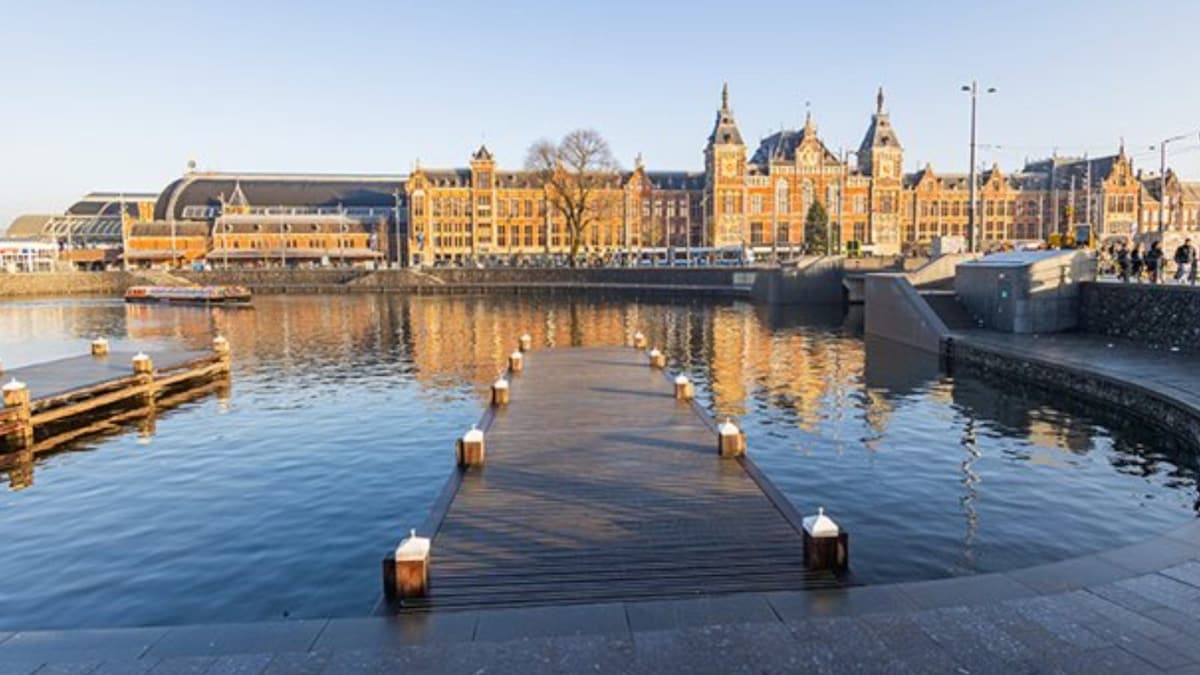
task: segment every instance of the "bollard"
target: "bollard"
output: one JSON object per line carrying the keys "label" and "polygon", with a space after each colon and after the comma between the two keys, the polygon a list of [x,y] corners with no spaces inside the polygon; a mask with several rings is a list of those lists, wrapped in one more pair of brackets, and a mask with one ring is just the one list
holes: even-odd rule
{"label": "bollard", "polygon": [[483,432],[473,425],[471,429],[458,440],[456,447],[456,455],[457,463],[460,467],[481,466],[485,463],[485,442]]}
{"label": "bollard", "polygon": [[520,335],[519,342],[519,350],[522,352],[529,351],[532,347],[532,337],[527,333]]}
{"label": "bollard", "polygon": [[512,373],[520,373],[523,369],[523,354],[518,350],[509,355],[509,368]]}
{"label": "bollard", "polygon": [[95,357],[101,357],[109,355],[109,343],[104,337],[95,338],[91,343],[91,355]]}
{"label": "bollard", "polygon": [[32,445],[33,439],[33,430],[30,407],[31,398],[27,385],[13,378],[9,383],[5,384],[2,388],[4,408],[15,410],[15,421],[17,427],[12,436],[12,443],[19,449]]}
{"label": "bollard", "polygon": [[640,349],[645,349],[647,345],[647,341],[645,335],[639,331],[634,334],[633,339],[633,343],[635,348]]}
{"label": "bollard", "polygon": [[418,537],[414,529],[383,562],[383,580],[385,595],[388,599],[420,597],[428,593],[431,541],[427,537]]}
{"label": "bollard", "polygon": [[675,392],[675,396],[676,400],[689,401],[694,397],[694,386],[688,378],[684,374],[679,374],[674,378]]}
{"label": "bollard", "polygon": [[744,455],[746,447],[746,440],[744,434],[728,417],[725,422],[718,426],[718,447],[719,455],[723,457],[738,457]]}
{"label": "bollard", "polygon": [[807,568],[811,570],[821,570],[844,571],[848,568],[848,533],[844,532],[832,519],[825,515],[823,507],[820,507],[816,516],[805,517],[802,522],[803,532],[804,558]]}
{"label": "bollard", "polygon": [[153,373],[153,363],[151,358],[143,352],[140,352],[132,358],[132,364],[134,373],[140,375],[148,375]]}
{"label": "bollard", "polygon": [[650,367],[660,369],[665,368],[666,363],[665,356],[661,351],[654,347],[648,354]]}
{"label": "bollard", "polygon": [[155,402],[155,395],[153,379],[153,372],[154,368],[152,360],[145,352],[140,352],[132,358],[133,371],[144,389],[141,398],[145,405],[152,408]]}
{"label": "bollard", "polygon": [[494,382],[492,386],[492,405],[497,407],[507,405],[510,399],[509,381],[502,376]]}

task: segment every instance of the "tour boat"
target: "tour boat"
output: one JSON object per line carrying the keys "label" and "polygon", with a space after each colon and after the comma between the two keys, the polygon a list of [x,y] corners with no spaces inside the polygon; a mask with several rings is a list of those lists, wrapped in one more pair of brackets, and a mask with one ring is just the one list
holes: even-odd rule
{"label": "tour boat", "polygon": [[249,289],[239,286],[136,286],[129,288],[125,295],[125,301],[131,303],[154,303],[208,305],[248,305],[252,299]]}

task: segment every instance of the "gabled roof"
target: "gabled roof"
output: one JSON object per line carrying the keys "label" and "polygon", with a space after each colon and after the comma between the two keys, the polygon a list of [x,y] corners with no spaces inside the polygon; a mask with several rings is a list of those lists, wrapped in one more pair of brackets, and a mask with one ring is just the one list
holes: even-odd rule
{"label": "gabled roof", "polygon": [[1123,146],[1118,154],[1095,158],[1075,157],[1053,157],[1026,163],[1023,169],[1024,173],[1045,175],[1043,189],[1049,189],[1052,174],[1055,189],[1070,189],[1073,178],[1076,188],[1086,188],[1090,165],[1091,187],[1098,188],[1113,171],[1117,164],[1128,161]]}
{"label": "gabled roof", "polygon": [[705,182],[705,173],[678,171],[646,171],[645,175],[654,189],[665,190],[703,190]]}
{"label": "gabled roof", "polygon": [[892,126],[888,115],[883,108],[883,91],[880,87],[877,97],[877,104],[876,111],[872,116],[868,129],[860,145],[859,150],[863,157],[869,157],[872,149],[883,147],[902,148],[897,135]]}
{"label": "gabled roof", "polygon": [[485,144],[481,144],[478,150],[472,154],[472,160],[479,161],[491,161],[494,159],[492,154],[488,149]]}
{"label": "gabled roof", "polygon": [[750,161],[762,165],[767,165],[772,161],[795,161],[797,149],[806,141],[810,139],[819,146],[822,161],[826,163],[838,163],[838,159],[817,136],[815,122],[808,116],[804,127],[799,130],[782,130],[768,136],[761,140]]}

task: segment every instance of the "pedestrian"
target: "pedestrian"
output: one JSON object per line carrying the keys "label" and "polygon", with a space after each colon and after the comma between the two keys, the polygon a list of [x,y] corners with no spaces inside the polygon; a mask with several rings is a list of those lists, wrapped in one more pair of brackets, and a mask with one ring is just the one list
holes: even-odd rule
{"label": "pedestrian", "polygon": [[1176,283],[1181,283],[1185,276],[1194,268],[1196,260],[1196,252],[1189,239],[1185,239],[1182,245],[1176,248],[1173,257],[1176,266],[1175,279]]}
{"label": "pedestrian", "polygon": [[1162,248],[1161,241],[1155,241],[1152,245],[1150,250],[1145,256],[1145,264],[1150,277],[1151,283],[1157,284],[1161,282],[1161,274],[1164,258],[1164,252]]}
{"label": "pedestrian", "polygon": [[1143,262],[1143,254],[1141,248],[1141,244],[1135,244],[1130,257],[1131,263],[1131,274],[1136,283],[1141,283],[1142,279]]}
{"label": "pedestrian", "polygon": [[1118,273],[1121,281],[1125,283],[1129,283],[1130,273],[1130,252],[1126,243],[1122,241],[1119,246],[1115,255]]}

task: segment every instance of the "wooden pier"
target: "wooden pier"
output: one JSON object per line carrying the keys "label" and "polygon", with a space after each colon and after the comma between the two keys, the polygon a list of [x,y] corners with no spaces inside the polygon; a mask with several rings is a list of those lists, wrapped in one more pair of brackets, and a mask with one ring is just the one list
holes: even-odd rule
{"label": "wooden pier", "polygon": [[228,374],[230,363],[228,342],[219,337],[214,339],[212,351],[164,349],[141,352],[109,352],[105,341],[93,346],[93,354],[67,358],[3,371],[0,375],[4,391],[4,409],[0,410],[1,468],[23,456],[27,457],[55,449],[64,443],[89,434],[110,430],[114,426],[143,416],[159,407],[169,407],[195,397],[197,391],[207,392],[215,380]]}
{"label": "wooden pier", "polygon": [[430,538],[429,586],[424,596],[393,599],[389,607],[400,612],[465,607],[537,605],[697,596],[749,591],[796,590],[840,585],[834,573],[810,571],[805,565],[800,514],[747,457],[723,458],[718,455],[716,424],[692,402],[677,400],[665,371],[650,367],[644,351],[628,347],[558,349],[526,352],[523,373],[511,375],[511,403],[489,409],[479,426],[486,432],[486,465],[456,469],[418,535]]}

